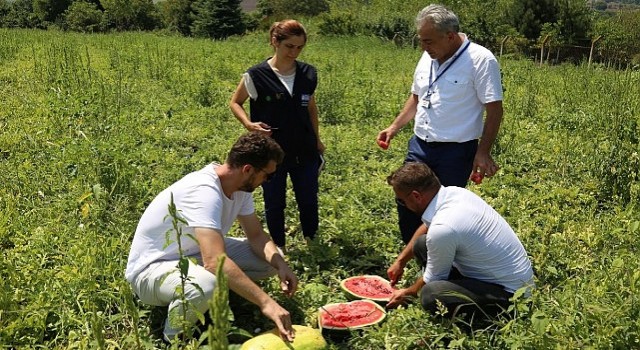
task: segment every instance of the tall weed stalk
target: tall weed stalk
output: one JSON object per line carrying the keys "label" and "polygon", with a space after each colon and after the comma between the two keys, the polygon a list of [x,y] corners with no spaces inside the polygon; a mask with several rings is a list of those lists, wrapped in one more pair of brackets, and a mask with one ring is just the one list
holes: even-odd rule
{"label": "tall weed stalk", "polygon": [[213,325],[208,326],[208,333],[209,348],[217,350],[227,350],[229,345],[227,337],[231,328],[229,319],[231,314],[229,306],[229,292],[227,278],[223,271],[223,266],[226,259],[225,255],[219,257],[216,273],[216,287],[212,299],[209,303],[210,307],[209,311]]}
{"label": "tall weed stalk", "polygon": [[[169,212],[168,216],[170,216],[172,221],[172,230],[167,231],[165,239],[166,239],[165,248],[172,243],[171,236],[171,232],[175,232],[176,236],[176,242],[178,246],[179,258],[177,267],[180,274],[180,283],[176,291],[180,298],[181,302],[181,306],[178,314],[169,310],[168,315],[170,324],[174,324],[179,323],[182,329],[182,332],[185,336],[185,340],[191,337],[192,324],[188,320],[188,315],[191,311],[196,314],[200,321],[204,323],[204,317],[185,296],[186,287],[190,280],[188,275],[190,262],[189,258],[183,254],[182,243],[181,239],[183,235],[182,226],[186,221],[179,214],[173,198],[172,192],[169,207],[168,205]],[[192,283],[193,286],[198,289],[200,293],[205,294],[199,285]],[[196,239],[191,235],[187,235],[191,239]]]}

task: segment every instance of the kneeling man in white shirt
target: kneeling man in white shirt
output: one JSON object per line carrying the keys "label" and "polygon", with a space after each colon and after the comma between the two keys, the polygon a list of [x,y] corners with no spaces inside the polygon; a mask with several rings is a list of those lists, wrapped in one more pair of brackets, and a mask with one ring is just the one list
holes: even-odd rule
{"label": "kneeling man in white shirt", "polygon": [[393,308],[404,302],[407,297],[419,296],[422,306],[434,314],[438,309],[438,301],[447,308],[452,316],[462,312],[470,315],[481,309],[484,316],[493,316],[509,306],[509,300],[517,289],[534,287],[532,266],[525,249],[516,234],[502,216],[477,195],[466,189],[452,186],[444,187],[428,166],[419,162],[408,162],[387,177],[388,184],[392,186],[398,203],[419,215],[427,230],[425,235],[418,230],[405,250],[388,269],[389,278],[394,285],[401,276],[408,261],[414,257],[423,267],[423,275],[410,287],[397,290],[386,307]]}

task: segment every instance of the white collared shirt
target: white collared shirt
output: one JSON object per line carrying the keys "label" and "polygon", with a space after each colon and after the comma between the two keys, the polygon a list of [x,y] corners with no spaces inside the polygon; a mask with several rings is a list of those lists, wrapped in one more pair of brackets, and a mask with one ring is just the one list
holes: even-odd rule
{"label": "white collared shirt", "polygon": [[524,247],[513,230],[501,215],[474,193],[461,187],[441,187],[420,218],[429,227],[426,239],[427,251],[427,263],[423,277],[425,283],[438,280],[447,280],[452,266],[456,267],[463,276],[503,286],[505,290],[512,293],[524,286],[534,287],[532,266]]}
{"label": "white collared shirt", "polygon": [[[467,49],[461,52],[469,41],[465,36],[463,43],[456,54],[440,65],[437,60],[433,60],[425,50],[415,70],[412,88],[412,93],[418,96],[419,100],[415,118],[414,132],[417,137],[428,142],[464,142],[479,138],[482,133],[483,125],[484,105],[488,103],[502,100],[502,85],[499,65],[494,55],[487,49],[472,42]],[[446,69],[445,73],[436,80],[431,89],[431,93],[429,97],[429,84]],[[450,68],[446,68],[455,60]]]}

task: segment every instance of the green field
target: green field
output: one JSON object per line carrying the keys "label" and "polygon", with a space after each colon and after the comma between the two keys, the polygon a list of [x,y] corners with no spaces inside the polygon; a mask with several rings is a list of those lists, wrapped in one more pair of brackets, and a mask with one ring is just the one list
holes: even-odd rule
{"label": "green field", "polygon": [[[131,238],[143,209],[156,194],[183,175],[213,161],[222,161],[234,140],[244,131],[229,111],[227,103],[244,70],[271,54],[263,33],[218,42],[138,33],[87,35],[39,31],[0,29],[0,344],[5,349],[123,349],[163,347],[151,333],[150,308],[137,303],[123,275]],[[532,258],[538,287],[529,302],[517,301],[517,317],[486,328],[474,327],[472,332],[432,319],[417,304],[389,312],[386,323],[332,344],[332,349],[405,349],[455,347],[479,349],[617,349],[640,348],[640,98],[640,71],[614,71],[595,66],[543,66],[501,58],[505,95],[505,118],[493,155],[502,168],[496,176],[470,188],[495,207],[515,229]],[[299,292],[290,301],[279,294],[275,279],[262,285],[291,311],[295,323],[314,325],[318,306],[346,299],[338,287],[341,278],[364,273],[383,275],[401,247],[392,192],[384,178],[402,163],[412,128],[406,127],[385,152],[376,146],[375,135],[390,123],[409,93],[412,74],[420,52],[374,38],[327,38],[314,35],[300,58],[318,67],[320,81],[317,95],[327,166],[321,177],[319,244],[307,249],[301,237],[293,204],[287,209],[288,225],[293,233],[288,259],[301,281]],[[234,300],[235,326],[250,332],[273,327],[258,309]],[[404,282],[409,284],[418,271],[413,264]],[[255,192],[259,216],[262,212],[261,191]]]}

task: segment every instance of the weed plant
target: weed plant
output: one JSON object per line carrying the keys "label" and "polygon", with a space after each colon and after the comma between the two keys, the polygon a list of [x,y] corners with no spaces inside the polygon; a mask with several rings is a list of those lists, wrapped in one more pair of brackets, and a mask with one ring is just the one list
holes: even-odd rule
{"label": "weed plant", "polygon": [[[146,349],[166,347],[151,334],[150,307],[137,302],[123,276],[133,232],[144,209],[157,193],[185,174],[213,161],[222,162],[233,141],[244,131],[228,109],[228,101],[244,70],[271,55],[265,33],[214,41],[136,33],[89,35],[42,31],[0,29],[0,185],[0,346],[11,349]],[[334,349],[369,349],[468,348],[472,349],[639,348],[640,319],[639,288],[640,181],[639,172],[640,72],[616,71],[583,65],[538,66],[529,61],[501,60],[505,89],[505,117],[493,155],[501,167],[496,176],[470,188],[494,206],[512,225],[530,254],[535,270],[537,287],[529,301],[518,301],[516,316],[485,326],[437,321],[415,304],[389,312],[387,322],[330,345]],[[300,288],[293,300],[282,297],[276,280],[265,280],[261,286],[291,311],[295,324],[315,325],[317,307],[345,299],[338,286],[341,278],[366,273],[383,275],[401,247],[392,192],[384,178],[402,163],[412,128],[408,125],[384,152],[375,145],[375,134],[390,123],[409,94],[412,74],[421,52],[372,37],[324,38],[310,25],[310,40],[300,59],[317,66],[320,79],[317,94],[327,165],[320,178],[320,229],[317,240],[308,247],[302,239],[294,206],[286,208],[289,249],[287,258],[300,280]],[[230,297],[236,334],[252,334],[274,327],[256,308]],[[410,283],[419,272],[411,263],[402,283]],[[263,215],[261,190],[255,193],[258,216]],[[235,336],[232,342],[242,342],[247,336]]]}

